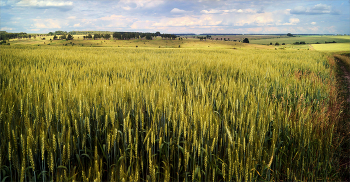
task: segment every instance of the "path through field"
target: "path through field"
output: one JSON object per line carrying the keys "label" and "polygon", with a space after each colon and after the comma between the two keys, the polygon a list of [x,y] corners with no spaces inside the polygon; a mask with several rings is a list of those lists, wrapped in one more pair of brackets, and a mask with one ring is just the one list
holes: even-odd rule
{"label": "path through field", "polygon": [[343,90],[344,93],[342,95],[346,96],[346,101],[344,109],[344,113],[342,114],[342,118],[340,121],[338,131],[341,139],[342,137],[341,148],[339,165],[341,172],[341,177],[342,181],[350,181],[350,148],[350,108],[349,110],[350,102],[350,72],[348,68],[347,70],[346,60],[350,58],[340,55],[334,55],[334,57],[337,61],[339,64],[339,69],[340,67],[342,73],[340,76],[341,84],[345,84],[345,88]]}
{"label": "path through field", "polygon": [[[344,74],[344,80],[345,80],[347,84],[348,91],[350,94],[350,74],[348,70],[346,69],[344,65],[343,65],[340,67]],[[350,103],[350,95],[347,99],[347,102]]]}
{"label": "path through field", "polygon": [[[340,66],[341,71],[345,74],[343,74],[343,79],[347,84],[346,83],[347,91],[349,94],[350,92],[350,72],[346,67],[345,63],[341,60],[339,59],[346,59],[345,56],[343,56],[335,55],[335,58],[342,64],[339,64]],[[348,103],[350,103],[350,95],[348,95],[347,100]]]}
{"label": "path through field", "polygon": [[310,49],[311,50],[315,50],[311,44],[309,45]]}

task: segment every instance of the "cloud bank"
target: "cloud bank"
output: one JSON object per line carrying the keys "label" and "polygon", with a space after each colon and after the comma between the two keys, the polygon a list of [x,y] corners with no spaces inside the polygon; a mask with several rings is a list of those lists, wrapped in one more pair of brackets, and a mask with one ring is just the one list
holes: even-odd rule
{"label": "cloud bank", "polygon": [[190,1],[178,0],[174,1],[154,0],[97,1],[47,0],[3,0],[0,4],[1,8],[0,27],[2,31],[22,32],[39,32],[46,33],[50,31],[63,30],[68,31],[83,30],[134,31],[151,32],[160,31],[164,33],[282,33],[290,32],[295,33],[350,33],[350,15],[348,9],[350,5],[349,0],[337,1],[249,1]]}

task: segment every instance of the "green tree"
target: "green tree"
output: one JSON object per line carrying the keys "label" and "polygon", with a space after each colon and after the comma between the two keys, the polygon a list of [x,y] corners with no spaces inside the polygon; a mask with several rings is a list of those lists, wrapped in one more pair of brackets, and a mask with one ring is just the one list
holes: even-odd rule
{"label": "green tree", "polygon": [[58,39],[57,35],[54,35],[53,39],[55,40]]}
{"label": "green tree", "polygon": [[243,41],[243,43],[249,43],[249,39],[247,38],[246,37]]}
{"label": "green tree", "polygon": [[151,34],[147,34],[146,37],[147,40],[152,40],[152,38]]}
{"label": "green tree", "polygon": [[110,37],[110,34],[105,34],[104,37],[106,39],[110,39],[111,35]]}
{"label": "green tree", "polygon": [[68,34],[67,39],[68,40],[73,40],[73,36],[70,34]]}
{"label": "green tree", "polygon": [[64,34],[60,36],[61,39],[64,40],[62,39],[67,39],[66,35]]}
{"label": "green tree", "polygon": [[117,32],[114,32],[113,34],[113,38],[117,39],[121,39],[121,34]]}

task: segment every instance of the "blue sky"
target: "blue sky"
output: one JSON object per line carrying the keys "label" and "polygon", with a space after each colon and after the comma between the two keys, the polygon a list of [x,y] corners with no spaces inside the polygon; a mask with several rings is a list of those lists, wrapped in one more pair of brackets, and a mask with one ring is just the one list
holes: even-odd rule
{"label": "blue sky", "polygon": [[305,0],[297,0],[289,1],[281,0],[259,1],[229,0],[175,0],[171,1],[163,0],[134,0],[114,1],[110,0],[104,1],[62,0],[0,0],[0,30],[10,32],[45,33],[58,30],[68,31],[79,30],[122,31],[130,31],[172,33],[253,33],[284,33],[315,34],[350,34],[350,0],[323,1]]}

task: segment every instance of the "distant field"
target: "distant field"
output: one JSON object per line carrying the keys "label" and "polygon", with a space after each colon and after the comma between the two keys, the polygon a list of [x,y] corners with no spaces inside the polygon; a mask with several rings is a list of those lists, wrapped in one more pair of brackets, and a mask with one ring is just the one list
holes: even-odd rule
{"label": "distant field", "polygon": [[43,37],[34,39],[11,39],[10,42],[11,45],[22,45],[49,46],[63,46],[86,47],[112,47],[127,48],[125,47],[133,48],[137,46],[140,48],[176,48],[207,49],[214,49],[218,48],[229,49],[274,49],[274,47],[270,46],[257,45],[249,44],[245,44],[240,42],[215,40],[201,40],[188,37],[183,37],[182,40],[177,39],[175,40],[168,40],[158,37],[154,40],[150,41],[150,40],[141,39],[119,40],[84,40],[82,35],[74,35],[74,40],[49,40],[53,38],[53,36],[45,36],[45,40],[42,40]]}
{"label": "distant field", "polygon": [[276,38],[264,39],[254,40],[250,40],[250,43],[257,44],[268,44],[272,42],[274,45],[277,41],[280,44],[284,43],[288,44],[292,44],[296,42],[305,41],[307,45],[308,44],[314,44],[318,42],[322,44],[326,42],[332,42],[334,41],[338,43],[350,43],[350,36],[301,36],[299,37],[292,37]]}
{"label": "distant field", "polygon": [[331,44],[312,44],[312,46],[315,50],[320,51],[335,52],[346,51],[350,51],[350,43],[337,43],[333,44],[333,43]]}

